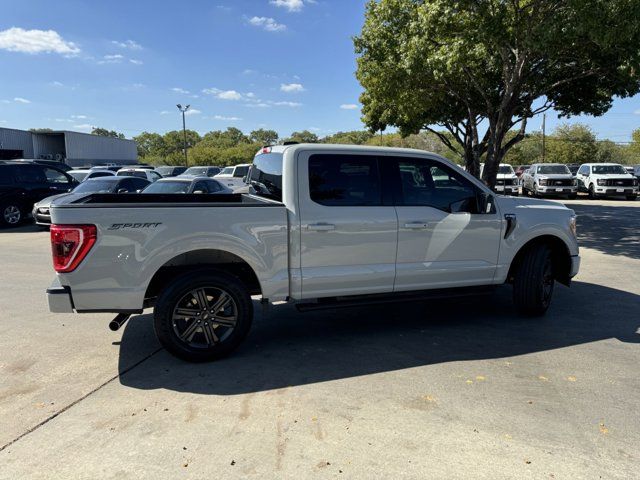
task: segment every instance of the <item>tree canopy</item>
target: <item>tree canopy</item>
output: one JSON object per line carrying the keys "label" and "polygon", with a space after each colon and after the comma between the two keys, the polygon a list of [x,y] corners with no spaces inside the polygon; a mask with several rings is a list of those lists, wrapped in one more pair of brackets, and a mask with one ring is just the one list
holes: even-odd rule
{"label": "tree canopy", "polygon": [[396,126],[404,136],[425,129],[437,134],[445,145],[462,155],[469,170],[476,175],[482,157],[485,161],[484,178],[490,186],[494,185],[498,164],[512,148],[525,138],[527,119],[552,107],[561,117],[582,114],[601,115],[611,107],[613,96],[628,97],[640,91],[638,73],[640,66],[640,0],[519,0],[507,2],[496,0],[370,0],[366,7],[365,22],[361,32],[354,40],[358,60],[357,77],[364,89],[361,99],[364,121],[372,131],[381,130],[390,125]]}
{"label": "tree canopy", "polygon": [[104,128],[98,127],[94,127],[91,132],[91,134],[96,135],[109,137],[113,138],[117,138],[124,139],[125,135],[121,133],[117,132],[113,130],[109,130]]}

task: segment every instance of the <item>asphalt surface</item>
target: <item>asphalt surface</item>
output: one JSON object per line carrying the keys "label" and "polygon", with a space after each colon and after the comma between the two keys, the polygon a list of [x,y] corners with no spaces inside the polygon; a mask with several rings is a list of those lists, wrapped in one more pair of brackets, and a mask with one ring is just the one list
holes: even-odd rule
{"label": "asphalt surface", "polygon": [[491,297],[443,302],[427,302],[301,314],[289,306],[273,307],[264,313],[257,304],[254,327],[246,342],[232,357],[215,363],[196,365],[181,362],[160,349],[153,335],[150,313],[133,318],[116,334],[106,328],[111,315],[64,315],[48,313],[44,291],[53,278],[47,232],[31,227],[0,231],[0,479],[36,478],[167,478],[557,478],[637,478],[640,467],[640,216],[640,201],[566,201],[577,213],[583,266],[571,289],[557,286],[552,307],[544,319],[519,318],[512,308],[509,288],[501,288]]}

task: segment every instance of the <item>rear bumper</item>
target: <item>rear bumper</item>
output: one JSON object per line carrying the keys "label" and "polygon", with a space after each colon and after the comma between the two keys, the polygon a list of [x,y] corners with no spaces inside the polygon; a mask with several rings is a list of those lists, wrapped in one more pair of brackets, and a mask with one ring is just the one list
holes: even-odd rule
{"label": "rear bumper", "polygon": [[57,280],[47,289],[46,293],[50,312],[57,313],[74,313],[74,308],[70,287],[60,285]]}

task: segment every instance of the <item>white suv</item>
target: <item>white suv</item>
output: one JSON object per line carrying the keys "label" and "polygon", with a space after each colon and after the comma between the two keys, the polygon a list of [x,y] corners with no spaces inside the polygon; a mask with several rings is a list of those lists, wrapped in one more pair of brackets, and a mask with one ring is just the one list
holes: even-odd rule
{"label": "white suv", "polygon": [[236,166],[226,167],[218,174],[213,177],[224,185],[232,189],[236,189],[242,187],[246,187],[244,178],[248,175],[250,164],[241,164]]}
{"label": "white suv", "polygon": [[577,195],[577,186],[576,181],[567,166],[563,164],[534,164],[522,174],[522,181],[523,195],[532,194],[536,197],[545,196],[566,196],[571,199],[575,199]]}
{"label": "white suv", "polygon": [[[518,178],[513,168],[510,164],[500,164],[496,178],[495,191],[506,195],[512,195],[517,196],[519,193],[519,185]],[[480,177],[482,177],[484,166],[484,162],[480,166]]]}
{"label": "white suv", "polygon": [[588,192],[590,198],[613,196],[624,196],[628,200],[636,200],[638,193],[638,179],[633,175],[627,172],[623,166],[618,164],[596,163],[582,164],[577,173],[578,187],[580,191]]}

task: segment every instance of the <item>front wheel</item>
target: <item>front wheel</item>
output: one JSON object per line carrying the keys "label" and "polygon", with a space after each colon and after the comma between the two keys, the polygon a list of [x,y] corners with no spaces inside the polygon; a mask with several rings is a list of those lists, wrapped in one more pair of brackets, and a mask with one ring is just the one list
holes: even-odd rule
{"label": "front wheel", "polygon": [[555,284],[551,252],[547,245],[540,245],[527,250],[515,274],[513,286],[513,298],[516,308],[522,315],[539,316],[544,315],[550,304]]}
{"label": "front wheel", "polygon": [[154,325],[156,334],[160,342],[169,352],[182,359],[192,362],[209,361],[223,357],[235,350],[249,332],[252,323],[253,311],[251,299],[244,285],[235,277],[222,272],[201,272],[188,273],[178,277],[159,295],[154,311]]}
{"label": "front wheel", "polygon": [[596,197],[595,189],[593,184],[592,183],[589,187],[588,191],[588,195],[590,199],[596,199],[597,195]]}

